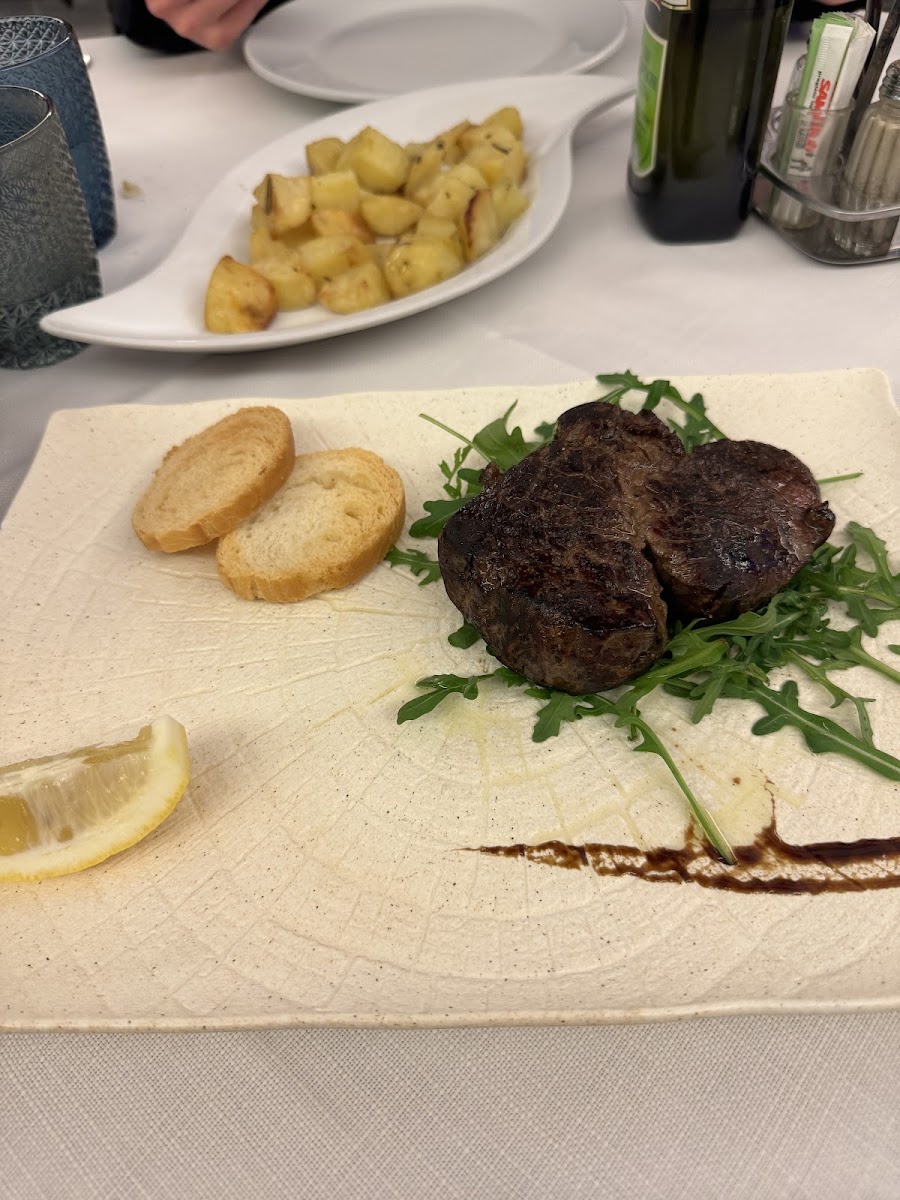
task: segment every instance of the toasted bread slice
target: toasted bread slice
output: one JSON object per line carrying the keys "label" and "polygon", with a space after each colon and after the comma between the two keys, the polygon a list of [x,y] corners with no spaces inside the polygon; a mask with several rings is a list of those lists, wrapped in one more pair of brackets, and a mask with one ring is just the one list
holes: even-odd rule
{"label": "toasted bread slice", "polygon": [[276,492],[288,477],[294,464],[295,448],[290,421],[284,413],[272,406],[243,408],[169,450],[151,482],[135,506],[132,521],[137,536],[150,549],[174,552],[209,543],[238,525]]}
{"label": "toasted bread slice", "polygon": [[347,586],[361,578],[383,558],[400,533],[405,518],[405,498],[401,477],[375,454],[363,449],[323,450],[298,457],[288,481],[271,500],[217,544],[217,566],[221,579],[242,598],[286,602],[297,601],[324,591]]}

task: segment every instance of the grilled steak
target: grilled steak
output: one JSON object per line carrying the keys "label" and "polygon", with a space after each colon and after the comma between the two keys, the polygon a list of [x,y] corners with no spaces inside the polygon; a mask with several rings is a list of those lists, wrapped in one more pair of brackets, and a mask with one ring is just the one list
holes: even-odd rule
{"label": "grilled steak", "polygon": [[760,605],[788,582],[830,532],[834,520],[806,466],[789,453],[754,441],[710,443],[687,456],[675,435],[651,412],[631,413],[598,401],[573,408],[559,418],[555,439],[503,474],[490,466],[483,475],[483,491],[448,520],[439,540],[439,559],[448,596],[504,665],[543,685],[575,693],[609,689],[643,672],[661,655],[666,642],[667,601],[683,617],[722,618]]}
{"label": "grilled steak", "polygon": [[648,550],[671,607],[680,617],[724,620],[764,604],[796,575],[815,549],[826,540],[834,525],[834,516],[821,498],[814,477],[802,462],[788,452],[763,443],[728,440],[702,445],[666,472],[652,478],[638,502]]}

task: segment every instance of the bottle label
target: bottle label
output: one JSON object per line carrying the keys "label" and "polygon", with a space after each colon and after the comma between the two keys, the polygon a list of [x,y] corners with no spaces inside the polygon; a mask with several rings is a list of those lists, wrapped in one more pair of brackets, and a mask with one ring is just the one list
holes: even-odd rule
{"label": "bottle label", "polygon": [[657,154],[657,139],[660,109],[660,99],[667,46],[667,41],[655,33],[645,24],[643,34],[636,90],[635,115],[632,149],[632,168],[635,174],[640,176],[649,174],[655,166]]}

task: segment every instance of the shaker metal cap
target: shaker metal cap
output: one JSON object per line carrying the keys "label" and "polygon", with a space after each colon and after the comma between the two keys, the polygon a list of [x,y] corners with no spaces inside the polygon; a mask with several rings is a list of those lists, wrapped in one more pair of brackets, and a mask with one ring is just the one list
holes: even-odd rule
{"label": "shaker metal cap", "polygon": [[900,58],[888,65],[883,81],[879,90],[879,93],[882,99],[900,100]]}

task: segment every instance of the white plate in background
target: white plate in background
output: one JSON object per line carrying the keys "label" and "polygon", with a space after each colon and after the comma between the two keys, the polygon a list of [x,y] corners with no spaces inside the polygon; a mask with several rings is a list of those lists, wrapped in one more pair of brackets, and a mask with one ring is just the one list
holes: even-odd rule
{"label": "white plate in background", "polygon": [[[49,314],[40,321],[46,331],[78,341],[151,350],[224,353],[272,348],[327,338],[393,321],[459,297],[501,276],[527,259],[549,238],[564,213],[571,188],[572,168],[571,134],[582,119],[613,106],[634,93],[632,82],[609,76],[552,75],[462,83],[346,109],[302,127],[259,149],[228,172],[197,210],[175,247],[157,268],[134,283],[98,299]],[[412,295],[349,315],[335,315],[318,305],[300,311],[279,313],[267,329],[253,333],[226,335],[210,333],[203,324],[204,295],[212,269],[223,254],[246,262],[253,189],[267,172],[306,173],[305,147],[309,141],[333,135],[347,140],[369,124],[401,143],[427,140],[466,117],[478,122],[506,103],[519,106],[524,122],[524,143],[530,155],[528,177],[523,186],[531,205],[490,252],[446,281]]]}
{"label": "white plate in background", "polygon": [[441,0],[295,0],[271,12],[250,29],[244,41],[244,55],[251,69],[264,79],[288,91],[337,102],[357,102],[454,83],[505,76],[584,72],[607,60],[622,44],[628,27],[625,11],[619,0],[491,0],[482,4]]}

